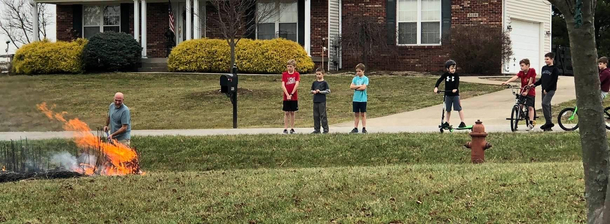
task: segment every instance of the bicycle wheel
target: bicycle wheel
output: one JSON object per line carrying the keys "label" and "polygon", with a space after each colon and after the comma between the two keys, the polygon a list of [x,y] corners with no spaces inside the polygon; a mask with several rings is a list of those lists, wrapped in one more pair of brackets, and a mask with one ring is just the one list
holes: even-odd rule
{"label": "bicycle wheel", "polygon": [[511,131],[513,132],[517,131],[517,128],[520,117],[520,112],[518,106],[514,106],[511,113],[511,118],[510,123]]}
{"label": "bicycle wheel", "polygon": [[578,127],[578,116],[574,108],[565,108],[559,113],[558,118],[558,123],[561,128],[566,131],[573,131],[577,129]]}
{"label": "bicycle wheel", "polygon": [[606,107],[605,109],[604,107],[604,121],[606,121],[606,129],[610,130],[610,107]]}

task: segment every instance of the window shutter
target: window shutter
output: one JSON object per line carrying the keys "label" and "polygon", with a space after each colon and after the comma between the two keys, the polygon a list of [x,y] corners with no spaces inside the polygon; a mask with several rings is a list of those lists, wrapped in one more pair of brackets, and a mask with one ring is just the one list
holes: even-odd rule
{"label": "window shutter", "polygon": [[82,33],[83,27],[82,19],[83,20],[82,16],[83,10],[82,5],[77,5],[79,4],[71,6],[73,7],[73,36],[74,34],[73,38],[81,38],[83,37]]}
{"label": "window shutter", "polygon": [[255,18],[256,14],[256,2],[251,8],[247,10],[246,15],[246,21],[254,21],[248,24],[247,25],[246,33],[245,37],[249,39],[256,39],[256,27],[254,27],[252,26],[256,26],[256,22]]}
{"label": "window shutter", "polygon": [[[298,0],[297,6],[298,8],[298,33],[297,37],[298,43],[302,46],[304,46],[305,34],[305,0]],[[306,35],[310,35],[312,34],[308,34]]]}
{"label": "window shutter", "polygon": [[387,0],[386,3],[386,21],[387,37],[387,41],[388,45],[396,45],[396,36],[397,32],[396,27],[396,14],[397,0]]}
{"label": "window shutter", "polygon": [[130,17],[130,12],[134,10],[131,8],[133,5],[133,3],[122,3],[124,4],[120,4],[120,18],[121,22],[120,26],[120,31],[124,33],[130,34],[130,20],[129,15]]}
{"label": "window shutter", "polygon": [[451,25],[451,0],[442,0],[442,8],[441,6],[442,14],[442,41],[450,41]]}

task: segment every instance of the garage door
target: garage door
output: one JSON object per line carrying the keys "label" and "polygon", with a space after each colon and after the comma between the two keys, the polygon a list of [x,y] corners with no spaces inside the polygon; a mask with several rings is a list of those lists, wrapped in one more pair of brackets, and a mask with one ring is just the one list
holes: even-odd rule
{"label": "garage door", "polygon": [[512,30],[510,33],[512,44],[513,55],[509,64],[508,63],[509,72],[515,74],[520,71],[519,61],[525,58],[529,59],[532,68],[536,69],[538,74],[541,67],[540,60],[542,56],[540,52],[540,23],[531,22],[513,19],[511,23]]}

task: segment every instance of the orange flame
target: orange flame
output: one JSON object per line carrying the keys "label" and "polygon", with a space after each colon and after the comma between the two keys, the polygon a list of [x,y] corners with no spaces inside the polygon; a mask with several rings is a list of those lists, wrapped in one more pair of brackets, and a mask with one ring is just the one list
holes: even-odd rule
{"label": "orange flame", "polygon": [[100,150],[103,156],[105,156],[107,163],[100,167],[96,167],[90,164],[81,163],[81,167],[73,168],[74,171],[87,175],[93,175],[97,170],[100,175],[117,175],[136,174],[140,172],[139,168],[138,155],[134,150],[114,140],[110,143],[101,142],[98,137],[92,134],[91,130],[87,124],[79,120],[78,118],[67,120],[63,117],[68,112],[54,113],[51,109],[55,108],[55,105],[49,110],[45,102],[41,104],[37,104],[37,108],[43,112],[49,119],[64,122],[64,130],[75,132],[75,137],[74,141],[79,148],[87,148]]}
{"label": "orange flame", "polygon": [[5,166],[3,166],[2,169],[3,172],[7,171],[6,170]]}

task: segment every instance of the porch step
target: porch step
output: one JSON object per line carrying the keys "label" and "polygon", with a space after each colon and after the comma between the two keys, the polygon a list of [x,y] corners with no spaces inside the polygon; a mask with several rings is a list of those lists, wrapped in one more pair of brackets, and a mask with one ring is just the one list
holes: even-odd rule
{"label": "porch step", "polygon": [[142,63],[140,68],[137,70],[140,72],[167,72],[167,58],[148,58],[146,59],[142,59],[141,63]]}

